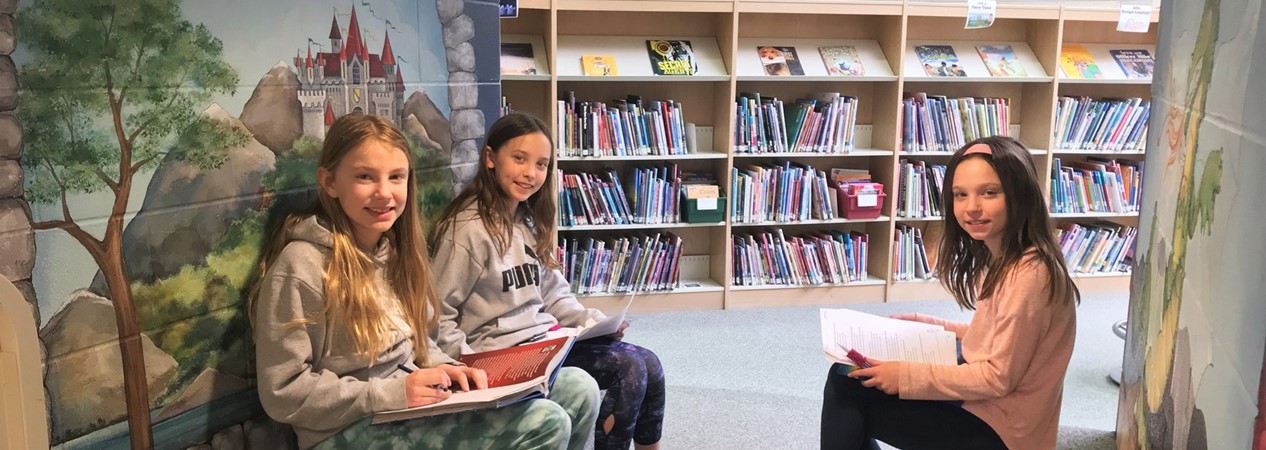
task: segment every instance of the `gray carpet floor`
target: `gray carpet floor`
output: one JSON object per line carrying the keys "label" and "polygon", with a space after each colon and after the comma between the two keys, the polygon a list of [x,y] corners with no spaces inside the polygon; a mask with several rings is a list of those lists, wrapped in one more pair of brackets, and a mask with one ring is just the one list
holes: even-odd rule
{"label": "gray carpet floor", "polygon": [[[816,306],[743,310],[632,314],[625,340],[653,349],[664,363],[668,388],[666,418],[662,442],[664,449],[818,449],[821,391],[829,365],[820,348],[820,329]],[[1120,368],[1124,343],[1111,332],[1111,325],[1127,316],[1127,299],[1123,296],[1085,297],[1078,309],[1078,337],[1065,383],[1059,449],[1113,449],[1118,390],[1107,378],[1109,372]],[[965,322],[971,317],[950,300],[852,305],[851,309],[883,315],[901,312],[922,312]]]}

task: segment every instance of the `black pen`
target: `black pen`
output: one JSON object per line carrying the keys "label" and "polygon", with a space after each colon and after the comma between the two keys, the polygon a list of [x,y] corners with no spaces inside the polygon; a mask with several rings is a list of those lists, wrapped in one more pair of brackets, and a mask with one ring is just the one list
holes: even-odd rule
{"label": "black pen", "polygon": [[[415,371],[408,367],[403,364],[398,364],[397,367],[401,370],[409,374],[413,373]],[[449,390],[448,386],[441,385],[437,384],[438,385],[432,385],[431,387],[440,391],[446,392],[450,391]]]}

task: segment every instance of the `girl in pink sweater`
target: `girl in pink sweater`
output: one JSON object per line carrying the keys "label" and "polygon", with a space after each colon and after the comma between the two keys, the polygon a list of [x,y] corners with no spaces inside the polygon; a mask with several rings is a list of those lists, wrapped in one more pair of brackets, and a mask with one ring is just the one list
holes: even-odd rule
{"label": "girl in pink sweater", "polygon": [[1073,348],[1076,328],[1074,305],[1081,299],[1049,228],[1049,215],[1030,154],[1019,141],[1001,136],[975,140],[955,153],[948,164],[942,205],[953,205],[944,215],[944,233],[936,266],[937,276],[962,307],[976,310],[970,324],[956,323],[920,314],[900,314],[897,318],[941,325],[955,333],[963,346],[959,366],[873,361],[873,367],[854,370],[838,364],[831,369],[825,386],[821,427],[822,449],[877,449],[876,439],[902,449],[1055,449],[1063,382]]}

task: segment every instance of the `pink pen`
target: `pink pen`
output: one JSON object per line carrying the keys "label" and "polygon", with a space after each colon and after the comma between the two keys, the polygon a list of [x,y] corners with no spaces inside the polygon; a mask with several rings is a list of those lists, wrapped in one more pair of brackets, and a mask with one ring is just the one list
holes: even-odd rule
{"label": "pink pen", "polygon": [[847,357],[855,363],[862,368],[869,368],[873,366],[866,357],[852,348],[847,353]]}

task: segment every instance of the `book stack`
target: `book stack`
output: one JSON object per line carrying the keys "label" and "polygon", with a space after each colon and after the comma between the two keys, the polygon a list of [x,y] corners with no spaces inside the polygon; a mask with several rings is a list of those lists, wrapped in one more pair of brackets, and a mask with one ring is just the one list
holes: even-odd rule
{"label": "book stack", "polygon": [[680,262],[684,245],[681,237],[668,233],[657,233],[653,235],[640,234],[602,239],[591,238],[561,239],[558,248],[561,270],[570,284],[573,292],[578,295],[604,293],[622,293],[648,291],[670,291],[680,284]]}
{"label": "book stack", "polygon": [[1089,225],[1073,223],[1063,223],[1058,228],[1058,242],[1071,272],[1092,274],[1097,273],[1128,272],[1132,266],[1135,242],[1137,238],[1137,228],[1106,222]]}
{"label": "book stack", "polygon": [[893,251],[894,267],[894,279],[903,281],[914,280],[925,280],[934,278],[934,265],[929,257],[929,253],[925,245],[924,232],[920,228],[898,223],[895,230],[894,241],[895,246]]}
{"label": "book stack", "polygon": [[806,164],[786,161],[769,164],[751,164],[744,168],[734,167],[731,172],[731,189],[732,197],[731,218],[733,223],[795,222],[813,220],[828,220],[836,217],[838,193],[824,172]]}
{"label": "book stack", "polygon": [[782,228],[768,231],[746,234],[735,234],[730,238],[734,257],[732,265],[733,284],[746,286],[763,285],[805,285],[842,284],[867,280],[868,234],[856,232],[825,231],[785,237]]}
{"label": "book stack", "polygon": [[902,135],[901,148],[903,152],[953,152],[972,140],[990,136],[1006,136],[1010,115],[1008,98],[977,97],[949,98],[945,96],[914,93],[907,95],[902,102],[901,115]]}
{"label": "book stack", "polygon": [[1052,213],[1061,214],[1094,213],[1136,213],[1140,211],[1143,165],[1142,161],[1121,159],[1117,160],[1089,157],[1084,161],[1076,161],[1066,162],[1057,157],[1052,160],[1051,184],[1049,188]]}
{"label": "book stack", "polygon": [[1060,97],[1056,109],[1056,119],[1054,135],[1056,150],[1081,150],[1113,152],[1141,152],[1145,149],[1147,132],[1147,122],[1150,115],[1150,102],[1140,98],[1095,100],[1088,97]]}
{"label": "book stack", "polygon": [[898,175],[899,185],[897,204],[897,218],[938,218],[942,216],[942,189],[945,179],[946,165],[930,165],[923,161],[912,161],[900,158]]}
{"label": "book stack", "polygon": [[559,195],[560,225],[565,226],[592,225],[618,225],[634,223],[632,209],[620,181],[617,171],[613,169],[607,169],[605,173],[599,174],[580,172],[572,173],[559,170]]}
{"label": "book stack", "polygon": [[776,153],[799,152],[836,154],[847,153],[855,148],[855,127],[858,110],[857,97],[843,96],[837,92],[819,92],[808,98],[797,98],[791,107],[787,108],[781,99],[770,97],[762,97],[760,93],[740,93],[736,100],[734,136],[735,140],[734,153]]}
{"label": "book stack", "polygon": [[568,92],[564,99],[559,100],[555,128],[558,137],[556,145],[560,155],[573,157],[675,155],[687,154],[686,125],[683,120],[682,104],[671,99],[662,101],[657,100],[643,101],[640,96],[633,95],[607,103],[598,101],[578,102],[573,92]]}
{"label": "book stack", "polygon": [[659,224],[676,223],[680,221],[679,194],[682,184],[677,164],[645,168],[635,168],[630,188],[631,218],[634,224]]}

